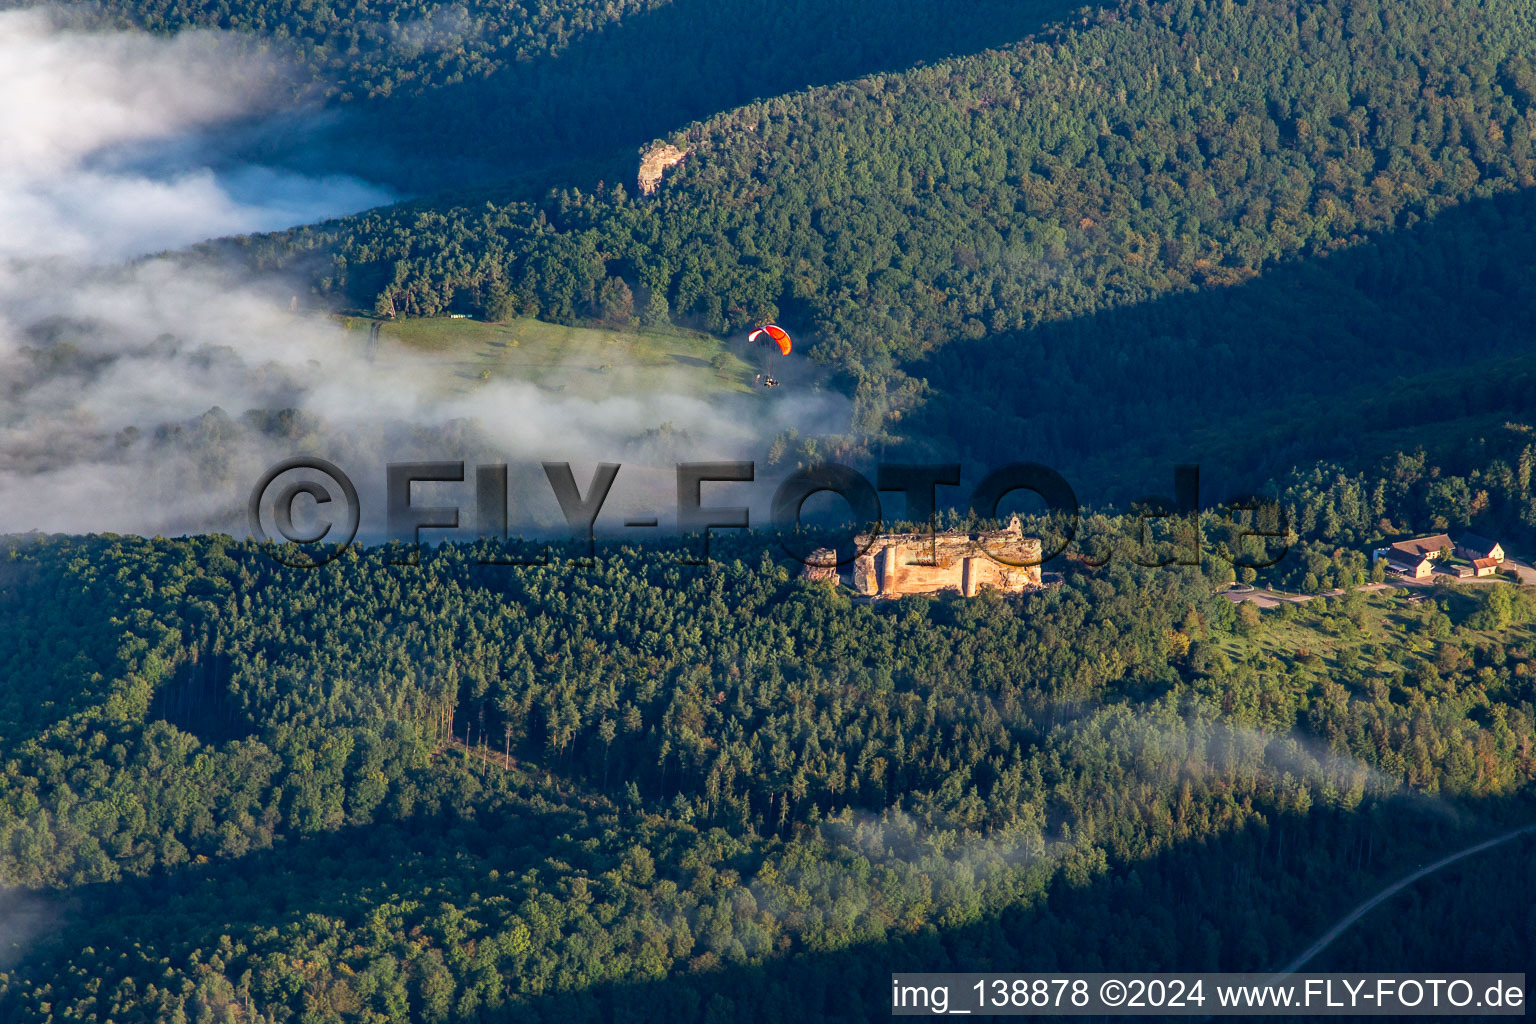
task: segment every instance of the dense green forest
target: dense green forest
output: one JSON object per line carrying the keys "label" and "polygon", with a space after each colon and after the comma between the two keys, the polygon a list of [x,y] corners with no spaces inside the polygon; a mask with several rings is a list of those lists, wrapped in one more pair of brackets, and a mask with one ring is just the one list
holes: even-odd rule
{"label": "dense green forest", "polygon": [[193,27],[226,29],[280,56],[294,69],[298,95],[324,104],[330,114],[302,136],[262,139],[258,152],[282,160],[315,161],[419,193],[544,171],[536,180],[555,181],[570,173],[632,173],[634,147],[689,122],[755,99],[1013,43],[1081,5],[1061,0],[983,0],[959,6],[928,0],[905,3],[736,0],[549,0],[534,4],[471,0],[467,3],[291,2],[208,3],[185,0],[108,0],[81,15],[91,24],[131,25],[165,33]]}
{"label": "dense green forest", "polygon": [[[227,537],[0,536],[0,1021],[290,1021],[883,1020],[891,970],[1270,970],[1307,946],[1347,908],[1434,857],[1536,819],[1536,590],[1503,578],[1420,588],[1382,587],[1369,550],[1404,534],[1475,531],[1535,553],[1536,0],[1137,0],[1079,9],[1054,1],[904,4],[658,0],[426,3],[107,1],[75,16],[158,31],[221,27],[293,61],[316,128],[301,138],[255,137],[266,156],[386,179],[423,197],[351,218],[199,248],[307,282],[314,305],[403,318],[455,313],[697,326],[723,336],[777,317],[856,405],[846,458],[962,460],[967,477],[1020,458],[1052,463],[1077,487],[1084,510],[1057,584],[1026,594],[868,601],[808,580],[772,534],[719,534],[710,568],[685,564],[682,542],[601,547],[593,565],[484,566],[505,553],[489,542],[444,544],[403,566],[394,547],[356,547],[318,570],[284,568],[256,544]],[[1349,931],[1318,964],[1336,970],[1526,970],[1536,945],[1529,838],[1427,879]],[[1201,564],[1146,568],[1136,498],[1168,490],[1177,463],[1200,463],[1202,513],[1152,531],[1164,552],[1201,543]],[[1259,568],[1222,502],[1255,491],[1277,498],[1279,561]],[[635,194],[636,151],[657,140],[688,151],[652,196]],[[224,411],[162,433],[222,465]],[[1223,592],[1234,581],[1311,596],[1264,612]],[[771,450],[776,471],[810,458],[808,439],[783,434]],[[234,410],[252,423],[310,423],[301,410]]]}
{"label": "dense green forest", "polygon": [[[1530,339],[1520,297],[1529,289],[1532,65],[1530,4],[1269,1],[1182,3],[1122,5],[1052,39],[755,102],[670,133],[689,153],[655,197],[637,198],[630,183],[556,190],[538,201],[417,203],[247,244],[259,266],[319,264],[317,286],[337,301],[414,316],[461,308],[494,317],[525,312],[560,321],[590,316],[606,281],[625,280],[642,318],[672,318],[725,334],[772,315],[798,327],[806,349],[836,368],[860,401],[859,429],[889,443],[977,446],[977,439],[1028,431],[1048,450],[1076,450],[1125,425],[1154,431],[1198,391],[1214,417],[1247,413],[1253,388],[1280,381],[1326,405],[1352,403],[1368,385],[1444,372],[1508,354]],[[959,425],[953,407],[997,420]],[[1084,407],[1110,410],[1101,423],[1084,425]],[[1319,297],[1297,309],[1298,287]]]}
{"label": "dense green forest", "polygon": [[[1217,593],[1230,567],[1141,569],[1122,556],[1097,569],[1067,564],[1065,582],[1030,596],[859,603],[824,585],[799,581],[772,538],[721,536],[713,569],[682,565],[670,546],[604,548],[595,566],[482,567],[483,547],[446,545],[403,567],[388,549],[354,550],[320,571],[290,570],[232,538],[13,540],[0,567],[0,661],[8,679],[0,805],[0,873],[46,899],[52,925],[0,981],[6,1020],[334,1020],[655,1019],[660,1010],[709,1019],[883,1016],[888,971],[916,965],[1266,969],[1302,947],[1347,904],[1435,852],[1527,818],[1536,751],[1536,597],[1507,581],[1436,589],[1415,603],[1405,591],[1355,592],[1260,614]],[[1387,954],[1430,965],[1449,933],[1478,935],[1461,949],[1517,970],[1530,952],[1527,909],[1412,935],[1364,930],[1334,957],[1378,967]],[[1317,530],[1350,486],[1298,479],[1288,516]],[[1133,521],[1087,515],[1079,539],[1095,555],[1136,536]],[[1214,555],[1231,549],[1237,529],[1211,513],[1201,527]],[[1414,912],[1467,894],[1450,879],[1422,894]]]}

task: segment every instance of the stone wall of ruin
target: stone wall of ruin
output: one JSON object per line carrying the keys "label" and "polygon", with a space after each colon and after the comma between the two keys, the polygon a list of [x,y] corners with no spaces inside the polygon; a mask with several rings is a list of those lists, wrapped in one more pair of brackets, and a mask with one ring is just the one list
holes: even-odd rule
{"label": "stone wall of ruin", "polygon": [[1041,586],[1041,541],[1023,536],[1015,521],[1007,530],[979,534],[895,535],[858,539],[859,548],[867,548],[853,565],[853,588],[864,596],[884,598],[953,590],[970,597],[989,587],[1013,593]]}

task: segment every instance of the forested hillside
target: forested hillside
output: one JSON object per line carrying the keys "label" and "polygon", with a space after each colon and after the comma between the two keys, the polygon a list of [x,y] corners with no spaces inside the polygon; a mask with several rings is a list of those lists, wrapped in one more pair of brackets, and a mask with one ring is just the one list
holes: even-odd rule
{"label": "forested hillside", "polygon": [[[642,981],[681,1013],[797,1019],[787,985],[813,1016],[873,1013],[894,964],[1261,969],[1302,947],[1346,903],[1426,853],[1520,817],[1533,772],[1536,604],[1509,583],[1445,592],[1422,604],[1358,593],[1256,618],[1212,593],[1224,570],[1138,570],[1122,558],[1033,597],[856,604],[821,585],[796,582],[760,540],[722,541],[715,570],[681,567],[665,548],[610,550],[595,567],[477,568],[474,549],[446,546],[409,569],[367,550],[318,571],[284,570],[253,546],[215,537],[170,541],[104,537],[11,543],[2,567],[0,659],[7,677],[0,867],[10,882],[65,895],[28,959],[0,978],[6,1020],[192,1019],[606,1019]],[[1518,914],[1480,940],[1512,967],[1528,952]],[[1083,533],[1095,545],[1131,526],[1094,517]],[[651,1002],[618,1012],[652,1020]]]}
{"label": "forested hillside", "polygon": [[1014,42],[1082,5],[1062,0],[983,0],[959,6],[932,0],[917,0],[896,7],[876,1],[771,3],[760,0],[549,0],[539,3],[346,0],[316,4],[283,0],[212,4],[185,0],[109,0],[87,16],[93,23],[126,24],[166,33],[193,27],[227,29],[284,58],[297,71],[295,85],[343,117],[318,121],[303,138],[266,139],[266,153],[281,159],[320,163],[419,193],[553,169],[538,180],[560,181],[560,174],[630,172],[635,147],[682,124],[752,100]]}
{"label": "forested hillside", "polygon": [[[891,970],[1271,970],[1297,954],[1350,907],[1424,862],[1536,819],[1536,589],[1502,577],[1415,588],[1385,586],[1369,551],[1403,535],[1481,531],[1521,558],[1536,553],[1536,285],[1536,0],[1129,0],[1116,4],[655,0],[431,3],[109,0],[70,17],[161,32],[220,27],[291,62],[310,131],[249,130],[256,154],[395,182],[416,200],[283,233],[215,241],[177,259],[225,258],[299,282],[289,306],[369,313],[372,330],[336,333],[377,359],[385,321],[444,315],[700,328],[723,337],[772,317],[854,402],[853,437],[762,436],[774,473],[833,448],[847,461],[961,460],[967,483],[1006,461],[1051,462],[1079,491],[1082,519],[1047,588],[871,602],[807,579],[771,533],[717,533],[712,567],[684,564],[681,539],[512,566],[496,542],[351,549],[318,570],[287,569],[258,544],[226,537],[0,536],[0,1021],[432,1022],[885,1019]],[[1529,837],[1429,880],[1351,930],[1318,965],[1337,970],[1527,970],[1536,941]],[[177,319],[144,348],[192,353],[156,373],[116,364],[110,312],[95,310],[19,331],[23,390],[87,389],[101,375],[195,375],[227,355],[214,317]],[[230,407],[142,430],[149,443],[201,467],[200,487],[229,484],[240,422],[278,445],[318,443],[321,408],[236,408],[248,392],[230,386]],[[474,439],[476,405],[395,432],[412,403],[341,380],[325,394],[365,408],[364,431],[417,444]],[[1258,567],[1222,500],[1261,490],[1279,499],[1278,562]],[[388,328],[469,326],[497,344],[497,370],[572,368],[572,345],[521,345],[510,328],[447,321]],[[1203,513],[1146,528],[1134,506],[1198,462]],[[558,410],[620,398],[605,335]],[[687,151],[649,196],[634,188],[638,151],[656,141]],[[706,375],[735,367],[721,340],[655,356]],[[457,392],[490,380],[493,364],[442,350]],[[1200,543],[1200,565],[1142,565],[1145,535],[1164,549]],[[1225,592],[1232,582],[1295,591],[1264,611]],[[544,398],[532,375],[504,394],[513,421]],[[124,452],[136,442],[96,401],[80,406]],[[65,322],[103,347],[72,348]]]}
{"label": "forested hillside", "polygon": [[[1438,369],[1490,356],[1530,337],[1525,326],[1504,325],[1455,346],[1438,330],[1386,333],[1395,322],[1342,332],[1328,302],[1370,308],[1412,281],[1435,281],[1446,300],[1463,281],[1486,291],[1525,279],[1502,259],[1477,255],[1484,230],[1501,252],[1528,253],[1527,201],[1493,199],[1532,185],[1533,10],[1530,4],[1331,2],[1180,3],[1123,5],[1056,39],[764,100],[672,133],[689,154],[655,198],[637,200],[626,185],[556,192],[537,204],[406,206],[258,243],[263,265],[315,247],[335,254],[319,285],[343,301],[420,316],[460,307],[565,320],[587,315],[605,280],[622,277],[640,299],[640,312],[729,332],[771,315],[799,324],[811,350],[840,369],[861,399],[863,429],[901,436],[896,417],[932,387],[964,404],[977,377],[1001,405],[1043,393],[1045,413],[1103,396],[1113,406],[1147,366],[1153,383],[1207,381],[1295,380],[1376,366],[1389,381],[1433,360]],[[1238,298],[1210,300],[1211,316],[1245,323],[1251,302],[1286,340],[1250,345],[1199,336],[1201,305],[1162,312],[1165,296],[1224,293]],[[1319,304],[1266,290],[1263,275],[1314,263],[1281,281],[1321,291]],[[1477,276],[1448,276],[1439,268],[1465,254]],[[1105,329],[1094,319],[1131,309]],[[1492,202],[1486,214],[1457,204]]]}

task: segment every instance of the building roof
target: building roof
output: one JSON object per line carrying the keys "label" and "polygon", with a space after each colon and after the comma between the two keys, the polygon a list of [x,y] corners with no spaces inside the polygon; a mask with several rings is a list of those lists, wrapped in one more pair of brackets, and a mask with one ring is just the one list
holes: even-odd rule
{"label": "building roof", "polygon": [[1393,550],[1386,555],[1388,565],[1398,571],[1413,571],[1429,560],[1427,556],[1413,556],[1400,551]]}
{"label": "building roof", "polygon": [[1463,533],[1458,545],[1467,550],[1478,552],[1486,556],[1490,554],[1494,548],[1498,546],[1497,542],[1488,539],[1477,534],[1469,533]]}
{"label": "building roof", "polygon": [[1393,550],[1407,557],[1417,559],[1438,554],[1442,549],[1451,548],[1455,546],[1447,534],[1439,534],[1395,542],[1392,546]]}
{"label": "building roof", "polygon": [[1496,568],[1498,564],[1497,560],[1490,558],[1478,558],[1472,560],[1472,564],[1476,569],[1480,570],[1492,568]]}

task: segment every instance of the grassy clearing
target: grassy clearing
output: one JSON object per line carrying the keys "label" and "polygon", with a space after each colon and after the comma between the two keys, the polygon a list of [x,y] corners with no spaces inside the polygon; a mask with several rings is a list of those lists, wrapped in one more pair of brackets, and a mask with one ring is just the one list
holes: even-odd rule
{"label": "grassy clearing", "polygon": [[[464,393],[496,380],[529,381],[553,391],[600,399],[627,390],[679,390],[698,395],[751,391],[752,368],[718,339],[705,333],[680,330],[572,327],[523,318],[500,324],[444,317],[386,321],[350,316],[342,321],[368,358],[383,361],[400,352],[429,353],[440,368],[442,389],[448,393]],[[373,325],[380,324],[378,341],[372,339]]]}
{"label": "grassy clearing", "polygon": [[[1228,657],[1245,658],[1256,652],[1290,661],[1307,660],[1318,666],[1336,663],[1340,653],[1358,651],[1363,645],[1389,645],[1399,653],[1429,657],[1447,640],[1466,646],[1486,641],[1525,642],[1536,634],[1529,625],[1513,625],[1499,632],[1472,628],[1468,621],[1480,603],[1472,586],[1514,586],[1504,581],[1468,583],[1412,591],[1390,590],[1358,593],[1357,614],[1346,613],[1340,598],[1263,610],[1258,628],[1247,635],[1228,637],[1221,645]],[[1444,608],[1450,631],[1437,636],[1429,621],[1429,615]],[[1409,601],[1409,595],[1423,599],[1417,602]]]}
{"label": "grassy clearing", "polygon": [[[1406,638],[1406,621],[1393,600],[1373,594],[1365,597],[1365,614],[1362,627],[1340,616],[1319,615],[1316,609],[1307,605],[1299,605],[1286,612],[1278,607],[1261,612],[1260,628],[1245,636],[1232,636],[1223,641],[1222,648],[1229,657],[1244,660],[1256,653],[1290,662],[1311,657],[1333,662],[1341,650],[1392,635]],[[1335,622],[1326,626],[1331,617]]]}

